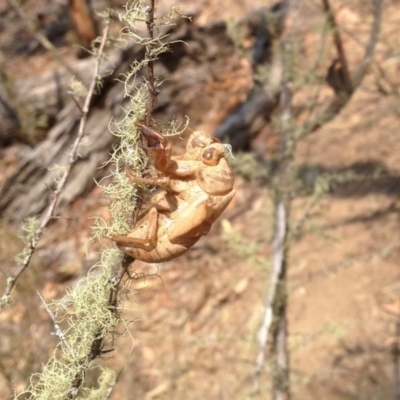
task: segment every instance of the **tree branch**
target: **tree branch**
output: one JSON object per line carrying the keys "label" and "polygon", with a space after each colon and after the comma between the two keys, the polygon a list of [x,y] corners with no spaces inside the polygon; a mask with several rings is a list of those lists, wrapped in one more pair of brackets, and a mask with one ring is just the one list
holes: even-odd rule
{"label": "tree branch", "polygon": [[50,316],[54,324],[56,331],[55,333],[59,338],[64,346],[65,346],[72,356],[74,356],[74,352],[72,347],[68,340],[64,334],[60,326],[57,322],[55,315],[47,304],[45,300],[42,296],[38,290],[37,293],[47,312]]}
{"label": "tree branch", "polygon": [[[154,38],[154,22],[155,0],[150,0],[150,4],[148,14],[148,18],[146,22],[149,38],[148,43],[146,46],[146,51],[145,58],[149,60],[147,65],[148,75],[148,79],[147,84],[148,90],[147,107],[145,121],[146,119],[146,125],[150,126],[153,111],[155,107],[158,94],[155,87],[154,68],[154,60],[151,53],[152,47],[152,42]],[[135,259],[129,255],[125,254],[120,267],[115,276],[115,286],[110,290],[109,303],[111,307],[116,307],[121,283],[124,276],[127,273],[129,265],[135,261]]]}
{"label": "tree branch", "polygon": [[259,392],[260,388],[259,378],[264,364],[267,344],[274,314],[273,309],[278,288],[279,278],[282,274],[284,257],[284,245],[286,233],[286,210],[282,201],[277,205],[276,212],[276,217],[274,237],[273,248],[273,264],[268,291],[268,295],[266,300],[263,321],[262,325],[258,333],[259,351],[256,360],[256,365],[254,375],[253,384],[254,392]]}
{"label": "tree branch", "polygon": [[[273,340],[272,354],[273,388],[272,399],[288,400],[290,395],[289,376],[289,357],[286,346],[287,338],[287,318],[286,314],[287,302],[287,295],[286,291],[289,243],[289,219],[293,190],[293,160],[296,147],[295,143],[292,139],[294,131],[293,126],[293,117],[291,108],[292,98],[292,92],[291,88],[293,78],[291,65],[286,64],[283,68],[283,74],[280,95],[280,123],[279,127],[280,141],[280,147],[278,181],[274,188],[275,210],[275,226],[273,248],[273,262],[264,314],[263,323],[259,331],[259,352],[257,356],[253,383],[254,393],[259,392],[260,386],[259,379],[264,362],[266,349],[270,332]],[[284,55],[290,53],[290,40],[284,39],[281,43],[281,48]]]}
{"label": "tree branch", "polygon": [[149,90],[147,102],[146,125],[150,127],[151,117],[154,109],[156,105],[157,99],[157,92],[155,87],[154,68],[154,61],[153,57],[151,53],[152,47],[152,42],[154,38],[154,18],[155,4],[155,0],[150,0],[150,8],[148,16],[148,20],[146,22],[149,38],[149,42],[146,47],[146,55],[145,57],[149,59],[148,64],[148,90]]}
{"label": "tree branch", "polygon": [[19,277],[29,265],[38,243],[45,229],[53,217],[54,211],[57,205],[59,197],[64,188],[72,169],[78,158],[78,148],[82,139],[85,134],[85,129],[91,101],[98,81],[102,57],[109,29],[109,22],[107,22],[103,32],[102,38],[98,53],[91,83],[86,96],[84,104],[82,108],[82,114],[78,131],[77,136],[73,144],[69,159],[62,176],[55,189],[53,198],[48,207],[43,213],[43,217],[40,224],[25,250],[23,260],[15,273],[7,278],[7,284],[3,295],[0,300],[0,309],[9,302],[11,293]]}
{"label": "tree branch", "polygon": [[382,14],[381,5],[381,0],[371,0],[374,8],[374,20],[371,29],[370,37],[366,49],[365,54],[356,71],[352,76],[352,82],[353,84],[351,93],[336,92],[334,97],[324,110],[310,121],[305,122],[302,126],[297,129],[296,136],[297,141],[314,132],[325,124],[330,121],[343,109],[350,99],[355,90],[359,87],[372,61],[374,52],[378,39],[380,30]]}
{"label": "tree branch", "polygon": [[335,46],[338,54],[339,59],[341,62],[341,66],[343,73],[344,82],[344,86],[349,93],[353,92],[352,91],[352,82],[345,53],[341,38],[339,29],[333,12],[330,5],[329,0],[322,0],[323,6],[325,11],[327,15],[328,22],[332,30],[333,37]]}

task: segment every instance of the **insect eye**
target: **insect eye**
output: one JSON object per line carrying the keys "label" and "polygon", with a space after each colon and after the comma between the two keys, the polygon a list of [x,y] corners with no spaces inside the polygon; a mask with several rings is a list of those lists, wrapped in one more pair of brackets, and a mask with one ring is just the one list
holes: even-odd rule
{"label": "insect eye", "polygon": [[216,150],[212,148],[211,148],[204,150],[204,151],[202,155],[202,160],[204,164],[212,166],[217,165],[219,160],[218,154]]}

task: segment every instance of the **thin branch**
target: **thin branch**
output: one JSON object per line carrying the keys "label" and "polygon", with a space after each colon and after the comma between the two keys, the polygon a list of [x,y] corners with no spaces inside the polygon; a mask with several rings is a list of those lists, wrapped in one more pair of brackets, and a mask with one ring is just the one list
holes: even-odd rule
{"label": "thin branch", "polygon": [[[296,147],[294,141],[290,139],[293,134],[293,116],[291,108],[292,96],[291,84],[292,80],[292,73],[291,68],[288,64],[284,70],[284,81],[280,97],[281,114],[280,141],[280,159],[279,186],[276,190],[276,196],[278,203],[276,212],[281,231],[284,231],[280,248],[281,254],[278,255],[281,266],[278,278],[277,288],[273,302],[272,308],[276,325],[272,333],[273,381],[272,398],[275,400],[288,400],[290,396],[289,373],[289,355],[287,349],[287,276],[289,244],[289,218],[291,207],[293,184],[292,164]],[[290,52],[290,41],[285,40],[282,44],[283,49]],[[279,207],[283,209],[282,215],[278,214]]]}
{"label": "thin branch", "polygon": [[[314,64],[311,68],[312,72],[318,71],[322,63],[324,56],[324,49],[326,48],[327,42],[326,38],[328,29],[328,23],[326,22],[323,27],[321,37],[319,49],[317,52],[316,60]],[[322,85],[318,85],[315,91],[315,93],[312,97],[312,99],[307,107],[308,116],[307,118],[311,117],[318,103],[322,89]]]}
{"label": "thin branch", "polygon": [[[149,37],[149,41],[146,47],[146,53],[145,58],[149,58],[148,67],[148,94],[146,118],[146,124],[149,125],[152,117],[152,113],[156,103],[157,93],[155,89],[154,68],[154,64],[151,52],[151,48],[154,37],[154,18],[155,0],[150,0],[150,8],[148,16],[147,25]],[[128,267],[136,260],[129,255],[125,254],[122,262],[112,280],[112,286],[109,292],[108,306],[113,312],[117,313],[118,297],[120,292],[123,279],[125,275],[129,276]],[[103,354],[102,346],[104,341],[104,337],[96,335],[95,339],[93,340],[90,353],[87,360],[92,361]],[[82,384],[82,377],[77,375],[72,386],[73,389],[79,389]],[[108,395],[111,395],[112,387]],[[71,393],[75,393],[74,391],[70,391]]]}
{"label": "thin branch", "polygon": [[121,283],[124,276],[127,272],[130,264],[135,261],[135,259],[129,255],[125,254],[120,267],[114,278],[114,285],[110,291],[109,298],[109,306],[114,308],[115,309],[117,305],[118,296],[120,289]]}
{"label": "thin branch", "polygon": [[355,90],[359,87],[369,67],[372,62],[374,50],[378,40],[380,30],[382,13],[381,6],[381,0],[371,0],[374,7],[374,20],[371,29],[370,37],[367,45],[364,57],[352,77],[352,84],[353,82],[352,92],[348,94],[342,92],[336,93],[334,97],[324,110],[319,113],[313,120],[305,122],[297,131],[296,136],[297,141],[314,132],[325,124],[330,121],[343,109],[350,99]]}
{"label": "thin branch", "polygon": [[254,376],[253,386],[255,392],[259,392],[260,388],[259,378],[264,364],[267,344],[273,318],[273,306],[275,302],[280,275],[282,274],[284,257],[284,245],[286,233],[286,211],[283,202],[281,202],[277,205],[276,212],[276,222],[273,246],[273,264],[265,307],[263,322],[258,334],[259,350],[256,361],[256,366]]}
{"label": "thin branch", "polygon": [[32,20],[24,11],[21,7],[16,0],[7,0],[8,4],[11,6],[33,35],[45,49],[49,51],[56,60],[69,71],[72,75],[76,76],[79,80],[83,80],[75,70],[66,62],[64,57],[58,50],[47,38],[44,34],[37,30],[37,28],[35,24]]}
{"label": "thin branch", "polygon": [[148,64],[148,90],[149,90],[147,103],[146,124],[149,127],[151,121],[152,113],[155,107],[158,93],[155,87],[154,68],[154,60],[151,54],[152,43],[154,39],[154,18],[155,4],[155,0],[150,0],[150,8],[148,16],[148,20],[146,22],[149,37],[149,41],[146,47],[146,55],[145,57],[149,59]]}
{"label": "thin branch", "polygon": [[[148,71],[148,78],[147,82],[148,92],[147,107],[145,121],[146,125],[150,126],[153,111],[156,104],[157,96],[158,93],[155,87],[154,68],[154,59],[151,53],[152,49],[152,44],[154,40],[154,22],[155,0],[150,0],[150,4],[146,23],[149,37],[146,46],[146,50],[145,59],[148,59],[147,67]],[[125,254],[120,267],[113,279],[114,280],[114,284],[111,289],[109,295],[109,307],[116,309],[118,301],[118,297],[121,287],[121,283],[126,273],[129,277],[128,269],[130,265],[136,260],[129,255]]]}
{"label": "thin branch", "polygon": [[366,47],[365,53],[362,61],[361,61],[357,70],[354,74],[353,78],[354,88],[360,85],[367,71],[373,60],[373,57],[376,44],[378,41],[381,27],[382,13],[382,0],[371,0],[372,2],[374,13],[374,19],[372,27],[369,41]]}
{"label": "thin branch", "polygon": [[[275,226],[273,248],[273,262],[265,308],[263,322],[258,334],[259,344],[259,351],[257,356],[253,384],[254,393],[260,392],[260,384],[259,379],[264,364],[266,349],[273,321],[276,321],[277,325],[272,333],[273,339],[273,355],[277,357],[273,362],[273,399],[289,399],[288,355],[286,346],[287,334],[286,313],[287,293],[286,295],[287,257],[289,234],[289,218],[292,194],[292,165],[295,148],[295,142],[291,139],[293,135],[293,116],[291,108],[292,94],[291,85],[293,72],[290,65],[285,64],[283,71],[283,80],[280,95],[280,148],[278,182],[274,189],[275,205]],[[281,48],[284,53],[290,53],[290,41],[282,39]]]}
{"label": "thin branch", "polygon": [[346,56],[342,42],[339,29],[333,12],[329,2],[329,0],[322,0],[323,6],[325,11],[327,15],[328,22],[332,30],[334,42],[343,71],[344,85],[349,92],[352,92],[352,81],[349,70],[347,61]]}
{"label": "thin branch", "polygon": [[9,302],[11,293],[19,277],[29,265],[42,234],[52,218],[61,193],[65,186],[71,171],[78,158],[78,148],[85,133],[86,124],[90,105],[98,80],[102,56],[108,35],[109,27],[109,20],[104,29],[100,46],[99,48],[92,80],[82,109],[82,114],[78,131],[77,136],[73,144],[69,159],[62,176],[53,194],[53,198],[48,207],[43,214],[43,218],[33,237],[27,246],[24,258],[14,275],[8,277],[6,287],[3,295],[0,301],[0,309]]}
{"label": "thin branch", "polygon": [[[149,37],[146,46],[146,52],[145,57],[149,60],[147,64],[148,74],[148,79],[147,83],[148,89],[148,94],[146,116],[146,125],[150,126],[153,111],[156,104],[157,94],[158,94],[155,88],[154,67],[154,60],[151,51],[154,38],[154,22],[155,0],[150,0],[150,6],[146,23]],[[122,264],[114,278],[115,284],[110,291],[109,300],[110,307],[116,307],[121,283],[124,276],[127,272],[130,264],[136,260],[130,256],[125,254]]]}
{"label": "thin branch", "polygon": [[[288,215],[290,211],[290,183],[289,159],[295,148],[289,148],[286,135],[282,135],[281,148],[281,172],[278,192],[281,191],[276,208],[276,222],[273,249],[273,264],[265,307],[263,322],[258,335],[260,349],[257,356],[254,377],[254,391],[259,393],[260,387],[259,378],[264,364],[266,349],[274,316],[277,318],[277,327],[274,333],[274,353],[276,357],[274,373],[274,398],[289,398],[289,390],[287,386],[288,360],[286,345],[287,333],[286,310],[286,300],[279,297],[279,293],[286,297],[284,288],[286,284],[286,267],[288,231]],[[375,7],[375,17],[371,32],[369,43],[366,48],[365,56],[353,78],[354,86],[351,86],[351,79],[342,43],[336,23],[330,8],[328,0],[323,0],[324,6],[328,14],[328,19],[333,30],[335,44],[344,72],[347,88],[345,92],[338,92],[327,108],[312,121],[306,123],[297,130],[295,143],[303,137],[319,128],[334,117],[348,102],[353,92],[360,84],[372,59],[373,52],[378,39],[381,17],[380,0],[372,0]],[[282,122],[290,120],[290,91],[286,83],[281,93]],[[276,306],[279,300],[280,306]],[[281,131],[285,133],[285,128]]]}
{"label": "thin branch", "polygon": [[[150,126],[153,111],[156,104],[157,94],[158,94],[155,88],[154,67],[154,60],[151,53],[152,47],[152,43],[154,39],[154,22],[155,0],[150,0],[150,4],[146,24],[149,38],[147,39],[145,59],[148,59],[147,67],[148,73],[148,78],[147,82],[148,92],[147,107],[145,120],[147,126]],[[136,260],[130,256],[126,254],[125,255],[120,267],[114,278],[115,283],[109,294],[109,303],[110,307],[116,307],[120,288],[123,277],[127,273],[129,265]]]}
{"label": "thin branch", "polygon": [[60,326],[57,322],[55,315],[47,304],[45,300],[42,296],[38,290],[37,293],[45,308],[47,312],[50,316],[53,321],[56,331],[55,333],[57,337],[58,336],[62,343],[67,349],[74,358],[74,352],[72,347],[62,330]]}

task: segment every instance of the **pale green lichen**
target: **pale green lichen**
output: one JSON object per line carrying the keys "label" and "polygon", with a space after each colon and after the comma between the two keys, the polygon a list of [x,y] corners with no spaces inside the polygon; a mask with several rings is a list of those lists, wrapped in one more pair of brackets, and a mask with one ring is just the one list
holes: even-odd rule
{"label": "pale green lichen", "polygon": [[72,77],[70,84],[71,94],[75,97],[79,98],[80,97],[84,97],[86,96],[88,91],[84,84],[82,82],[78,80],[74,77]]}
{"label": "pale green lichen", "polygon": [[115,283],[113,280],[117,269],[121,265],[122,255],[116,248],[109,248],[102,251],[100,262],[94,266],[75,288],[67,290],[67,294],[60,301],[53,301],[50,305],[62,330],[65,340],[60,342],[54,354],[44,367],[43,372],[32,376],[30,387],[16,398],[26,395],[29,400],[55,400],[69,398],[75,398],[77,394],[70,391],[78,385],[73,384],[83,378],[85,374],[92,366],[93,359],[91,355],[93,343],[97,339],[101,339],[113,331],[122,318],[117,308],[110,307],[108,297],[110,290]]}
{"label": "pale green lichen", "polygon": [[[72,289],[67,289],[66,294],[61,300],[52,302],[48,305],[62,332],[58,334],[60,341],[52,357],[44,367],[42,373],[32,376],[31,383],[28,389],[16,397],[32,400],[50,400],[82,398],[91,399],[106,398],[107,391],[115,382],[115,374],[107,370],[103,370],[94,387],[85,387],[84,382],[88,372],[97,368],[93,361],[104,350],[109,350],[112,344],[116,329],[119,323],[127,329],[129,322],[122,317],[122,304],[125,295],[123,289],[118,289],[118,298],[110,302],[111,294],[119,283],[118,273],[125,255],[114,246],[101,251],[100,262],[91,268],[87,275]],[[97,218],[94,224],[92,240],[129,232],[135,210],[138,206],[139,196],[143,199],[146,194],[146,189],[133,184],[126,173],[126,167],[139,177],[143,174],[145,166],[144,154],[141,148],[140,132],[136,124],[147,115],[148,83],[135,84],[136,74],[162,52],[168,51],[168,46],[164,41],[165,37],[161,35],[152,40],[140,37],[135,31],[136,26],[148,21],[149,10],[144,1],[132,1],[126,7],[126,12],[121,18],[128,26],[121,32],[121,37],[146,46],[148,51],[144,60],[133,62],[130,71],[126,74],[124,86],[125,95],[129,100],[129,106],[123,119],[110,123],[110,131],[120,139],[107,163],[111,168],[110,175],[98,184],[109,200],[110,222]],[[37,219],[27,220],[24,230],[25,240],[29,241],[37,231]],[[168,133],[173,134],[180,128],[172,123]],[[84,90],[79,83],[75,83],[74,93]],[[170,16],[162,22],[169,22]]]}
{"label": "pale green lichen", "polygon": [[[149,10],[144,1],[133,1],[126,6],[127,12],[119,18],[128,25],[121,31],[121,37],[146,46],[147,50],[146,57],[142,60],[133,62],[128,73],[124,77],[124,84],[125,96],[129,98],[129,108],[121,120],[112,122],[110,128],[113,134],[121,140],[115,147],[110,159],[107,164],[112,164],[112,171],[108,179],[110,183],[104,185],[98,183],[109,200],[109,208],[112,219],[109,223],[100,218],[95,220],[91,241],[115,235],[127,234],[131,228],[134,213],[137,207],[139,192],[142,198],[146,196],[147,189],[132,183],[126,174],[127,167],[137,176],[142,176],[145,162],[140,139],[140,132],[135,122],[143,120],[147,112],[147,107],[149,90],[147,81],[137,86],[135,80],[138,72],[147,67],[149,62],[155,60],[160,54],[169,50],[168,44],[164,42],[166,35],[159,35],[152,40],[139,36],[135,31],[138,22],[145,22],[149,19],[144,10]],[[175,125],[171,125],[170,133],[174,133],[179,128]]]}
{"label": "pale green lichen", "polygon": [[84,389],[84,396],[85,400],[92,400],[107,399],[109,398],[108,393],[109,395],[110,389],[116,384],[117,375],[115,371],[105,368],[101,368],[101,373],[98,379],[97,378],[97,383],[98,387],[92,387],[88,389]]}
{"label": "pale green lichen", "polygon": [[15,260],[18,264],[22,264],[25,260],[25,258],[30,254],[32,240],[38,235],[39,231],[39,220],[37,216],[32,217],[28,217],[23,223],[21,229],[21,233],[19,236],[25,244],[24,248],[17,256],[16,254]]}

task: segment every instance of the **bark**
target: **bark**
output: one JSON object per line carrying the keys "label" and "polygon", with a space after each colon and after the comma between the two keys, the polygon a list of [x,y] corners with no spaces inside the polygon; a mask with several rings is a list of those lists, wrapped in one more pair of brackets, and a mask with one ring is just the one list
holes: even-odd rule
{"label": "bark", "polygon": [[[235,74],[242,59],[235,54],[234,44],[228,34],[226,24],[222,22],[203,27],[199,27],[183,19],[177,26],[170,27],[168,40],[171,44],[171,52],[162,54],[155,63],[154,72],[156,76],[161,76],[164,81],[154,112],[155,118],[167,120],[173,118],[184,121],[185,115],[189,115],[191,127],[203,124],[205,113],[215,113],[215,107],[224,108],[219,104],[215,105],[215,97],[210,96],[210,90],[222,76]],[[29,93],[29,102],[38,110],[53,110],[56,123],[50,130],[45,140],[24,153],[17,168],[5,181],[0,190],[0,212],[6,214],[9,218],[19,220],[28,216],[40,213],[48,202],[57,172],[52,166],[57,165],[64,165],[76,130],[80,113],[73,101],[65,99],[64,82],[68,78],[66,73],[55,72],[35,81],[42,83],[36,88],[33,81],[20,83],[18,87],[24,93]],[[60,198],[58,211],[93,187],[95,178],[99,179],[105,174],[105,170],[99,170],[99,166],[108,159],[113,140],[109,127],[110,120],[122,118],[124,112],[129,106],[124,98],[122,83],[114,80],[127,71],[133,60],[143,57],[144,51],[142,47],[132,46],[123,50],[114,51],[110,64],[116,65],[116,71],[106,80],[102,93],[94,101],[88,118],[86,143],[80,147],[80,157]],[[252,34],[263,21],[255,19],[256,11],[238,24]],[[85,71],[90,69],[85,67],[89,61],[80,60],[74,67]],[[259,58],[269,47],[264,46],[264,50],[258,50]],[[236,87],[230,81],[228,90]],[[59,105],[63,105],[61,110],[57,112]],[[137,82],[144,78],[139,75]]]}
{"label": "bark", "polygon": [[[57,122],[49,132],[45,140],[32,149],[27,148],[23,155],[17,168],[6,180],[1,189],[0,211],[7,213],[8,217],[19,220],[27,216],[40,213],[47,204],[53,186],[59,172],[55,167],[65,165],[78,126],[80,115],[80,111],[73,101],[69,101],[56,115]],[[108,86],[101,97],[94,100],[87,125],[88,134],[84,144],[79,147],[80,158],[71,174],[70,178],[64,191],[61,196],[59,206],[61,208],[85,192],[93,183],[93,178],[98,177],[97,168],[107,159],[113,136],[109,133],[108,126],[112,116],[118,117],[122,113],[123,91],[115,92],[115,86]],[[49,96],[42,95],[44,91],[37,90],[37,99],[44,99],[40,106],[56,107],[56,90],[51,90],[52,86],[49,82]],[[137,55],[133,49],[125,49],[114,53],[108,63],[117,63],[122,69],[127,68],[125,59],[127,52]],[[116,77],[120,69],[110,78]]]}

